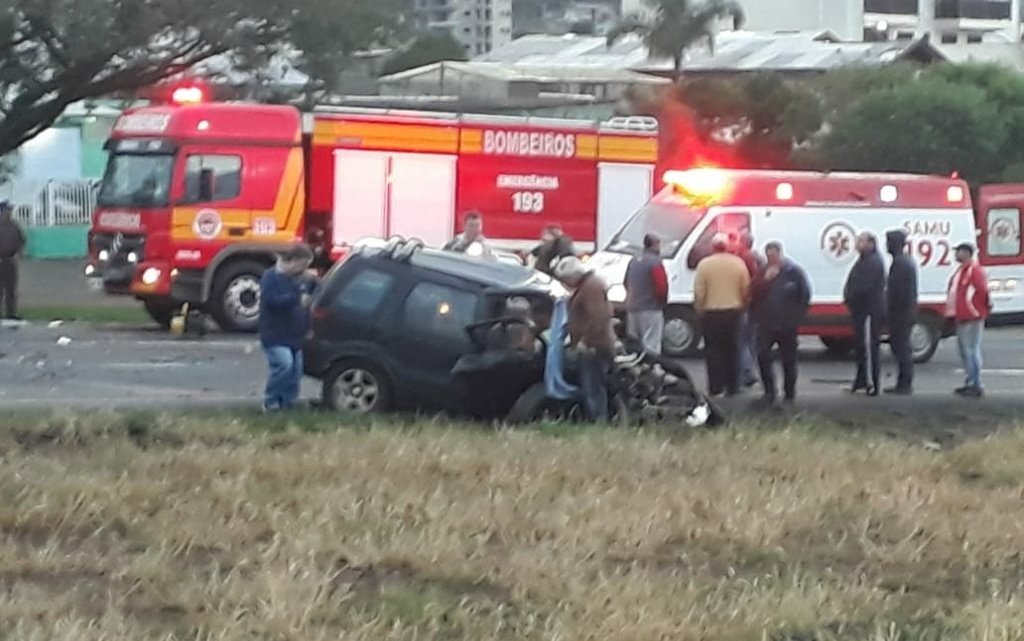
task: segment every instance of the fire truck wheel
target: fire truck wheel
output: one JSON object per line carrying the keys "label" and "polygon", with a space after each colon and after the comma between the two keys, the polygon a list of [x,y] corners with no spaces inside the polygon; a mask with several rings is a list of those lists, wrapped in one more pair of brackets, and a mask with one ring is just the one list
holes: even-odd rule
{"label": "fire truck wheel", "polygon": [[666,355],[672,357],[691,356],[698,354],[702,339],[701,329],[696,313],[691,309],[686,307],[672,306],[667,309],[663,337],[663,350]]}
{"label": "fire truck wheel", "polygon": [[222,330],[230,332],[254,332],[257,327],[260,299],[260,278],[268,266],[260,262],[249,260],[241,260],[227,264],[221,268],[215,277],[211,297],[208,304],[210,312]]}
{"label": "fire truck wheel", "polygon": [[159,325],[162,329],[166,330],[170,329],[172,318],[180,307],[172,299],[166,298],[148,298],[143,300],[143,304],[146,311],[150,318]]}
{"label": "fire truck wheel", "polygon": [[942,337],[942,325],[939,319],[930,315],[921,317],[911,330],[910,341],[912,355],[915,363],[924,363],[930,361],[937,350]]}

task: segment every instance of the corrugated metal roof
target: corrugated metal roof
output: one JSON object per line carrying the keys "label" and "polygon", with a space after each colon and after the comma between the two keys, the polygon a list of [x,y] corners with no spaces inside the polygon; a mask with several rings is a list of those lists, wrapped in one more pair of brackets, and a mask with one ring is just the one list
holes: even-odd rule
{"label": "corrugated metal roof", "polygon": [[[876,43],[841,42],[829,31],[785,32],[763,32],[731,31],[717,35],[713,52],[703,45],[695,47],[686,52],[682,70],[695,72],[772,70],[777,71],[823,71],[844,65],[855,64],[870,65],[891,63],[911,47],[932,46],[926,43],[901,41]],[[474,59],[480,62],[495,62],[513,65],[536,64],[581,67],[599,67],[661,73],[672,71],[671,59],[650,59],[641,39],[635,36],[628,36],[609,48],[603,36],[569,36],[532,35],[525,36]],[[932,47],[936,57],[944,57]]]}
{"label": "corrugated metal roof", "polygon": [[439,71],[443,67],[446,73],[464,74],[485,77],[504,82],[526,82],[549,83],[567,82],[590,83],[657,84],[668,82],[668,80],[624,69],[618,69],[596,66],[537,64],[512,64],[496,62],[465,62],[445,61],[381,77],[379,81],[384,84],[408,80],[432,74]]}

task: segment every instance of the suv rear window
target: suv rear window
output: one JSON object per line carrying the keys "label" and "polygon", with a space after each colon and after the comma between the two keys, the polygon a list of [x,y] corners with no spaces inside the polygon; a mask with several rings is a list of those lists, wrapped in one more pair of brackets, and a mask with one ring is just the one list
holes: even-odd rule
{"label": "suv rear window", "polygon": [[368,316],[375,314],[393,287],[395,280],[394,275],[375,269],[367,269],[357,273],[351,280],[343,285],[336,295],[331,305],[332,309],[345,314]]}
{"label": "suv rear window", "polygon": [[403,316],[405,326],[415,328],[417,332],[449,341],[468,341],[465,327],[474,321],[478,296],[469,292],[429,282],[422,282],[414,287],[405,301]]}

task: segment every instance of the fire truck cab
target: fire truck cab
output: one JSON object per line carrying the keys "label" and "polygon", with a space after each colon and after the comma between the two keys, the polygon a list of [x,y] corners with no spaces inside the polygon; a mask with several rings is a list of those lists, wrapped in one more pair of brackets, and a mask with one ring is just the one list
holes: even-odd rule
{"label": "fire truck cab", "polygon": [[916,361],[928,361],[951,328],[945,319],[947,284],[955,269],[955,246],[964,241],[975,243],[989,278],[994,304],[993,325],[1024,322],[1024,256],[1020,235],[1024,186],[982,187],[976,212],[966,182],[955,178],[904,175],[705,169],[665,172],[666,187],[636,213],[590,262],[610,286],[609,296],[616,305],[625,302],[623,280],[629,260],[641,250],[643,236],[651,232],[661,237],[663,257],[670,281],[670,305],[667,311],[664,344],[666,353],[680,355],[694,352],[701,344],[700,322],[693,308],[693,288],[696,265],[711,252],[711,237],[722,231],[737,243],[745,232],[753,235],[756,249],[771,241],[782,241],[785,253],[805,269],[813,288],[812,306],[801,333],[820,336],[825,345],[836,349],[852,347],[852,333],[842,295],[848,272],[856,259],[855,238],[865,230],[878,236],[880,251],[884,253],[884,236],[888,230],[901,229],[908,234],[907,249],[918,265],[920,314],[911,337]]}

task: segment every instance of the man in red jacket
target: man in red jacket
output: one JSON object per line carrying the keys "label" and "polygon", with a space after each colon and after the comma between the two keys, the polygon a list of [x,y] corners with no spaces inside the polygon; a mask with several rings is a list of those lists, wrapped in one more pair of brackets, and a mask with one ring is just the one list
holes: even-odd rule
{"label": "man in red jacket", "polygon": [[958,395],[980,399],[984,394],[981,380],[982,358],[982,339],[985,322],[991,310],[991,304],[985,271],[974,257],[974,246],[968,243],[962,243],[956,247],[956,258],[959,266],[949,282],[947,298],[947,317],[955,320],[959,348],[966,376],[965,385],[955,390]]}

